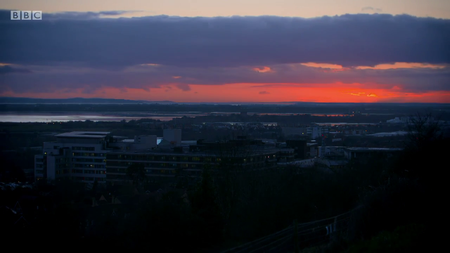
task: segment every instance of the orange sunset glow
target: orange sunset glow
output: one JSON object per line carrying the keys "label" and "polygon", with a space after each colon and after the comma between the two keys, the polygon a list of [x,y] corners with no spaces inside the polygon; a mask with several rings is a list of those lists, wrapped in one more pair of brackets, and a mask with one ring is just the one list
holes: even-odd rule
{"label": "orange sunset glow", "polygon": [[261,68],[253,68],[254,71],[262,73],[271,72],[272,72],[272,71],[270,67],[265,66]]}
{"label": "orange sunset glow", "polygon": [[[21,97],[48,98],[48,97],[57,98],[85,97],[88,98],[117,98],[137,100],[150,100],[157,101],[168,100],[178,102],[196,102],[200,101],[209,102],[290,102],[294,101],[315,102],[369,103],[376,102],[408,102],[431,103],[448,103],[450,100],[450,92],[431,92],[419,93],[403,92],[398,86],[391,89],[370,89],[358,88],[359,84],[354,84],[346,86],[342,84],[314,84],[319,87],[313,87],[300,84],[279,84],[276,86],[270,85],[263,88],[257,86],[263,86],[266,84],[244,83],[233,83],[235,84],[215,85],[203,85],[191,84],[188,91],[181,89],[175,84],[161,86],[161,88],[138,89],[130,88],[121,89],[113,88],[103,88],[89,94],[84,93],[82,89],[73,90],[69,93],[66,91],[51,93],[28,93],[20,94]],[[5,96],[15,97],[18,95],[8,91]]]}
{"label": "orange sunset glow", "polygon": [[438,69],[442,69],[446,67],[445,65],[428,64],[424,63],[415,63],[399,62],[395,62],[397,63],[389,64],[380,64],[373,67],[363,66],[359,66],[355,68],[358,69],[376,69],[380,70],[393,69],[416,69],[425,68]]}

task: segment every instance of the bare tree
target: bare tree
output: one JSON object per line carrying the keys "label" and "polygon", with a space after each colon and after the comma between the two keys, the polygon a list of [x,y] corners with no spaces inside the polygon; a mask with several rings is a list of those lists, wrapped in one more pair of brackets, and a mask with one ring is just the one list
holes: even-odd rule
{"label": "bare tree", "polygon": [[224,221],[226,227],[241,198],[242,188],[243,184],[242,180],[243,168],[243,159],[251,155],[251,151],[242,146],[236,145],[237,144],[229,141],[235,138],[230,137],[226,137],[217,141],[217,148],[213,151],[215,154],[218,160],[214,174],[214,182],[217,188],[217,197],[218,201]]}
{"label": "bare tree", "polygon": [[442,164],[445,164],[445,159],[447,151],[448,141],[444,137],[444,129],[439,121],[433,118],[430,113],[424,115],[419,113],[412,117],[410,117],[408,124],[408,136],[404,151],[400,156],[396,163],[393,164],[393,171],[401,177],[427,179],[430,183],[436,178],[441,178],[434,173],[441,173]]}
{"label": "bare tree", "polygon": [[441,140],[443,139],[443,131],[439,120],[434,118],[431,113],[424,114],[417,113],[416,115],[409,117],[408,124],[408,139],[407,148],[422,148],[426,146],[430,143],[434,141]]}

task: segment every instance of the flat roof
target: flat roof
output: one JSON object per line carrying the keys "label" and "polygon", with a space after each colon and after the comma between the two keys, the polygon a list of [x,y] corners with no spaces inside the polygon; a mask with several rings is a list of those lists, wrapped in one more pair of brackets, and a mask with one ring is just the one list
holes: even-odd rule
{"label": "flat roof", "polygon": [[350,148],[346,148],[347,150],[352,151],[401,151],[404,149],[400,148],[373,148],[357,147],[352,147]]}
{"label": "flat roof", "polygon": [[[220,155],[212,152],[182,152],[182,153],[169,150],[166,151],[160,150],[144,149],[141,149],[137,150],[113,150],[107,153],[110,154],[123,154],[130,155],[134,154],[143,155],[155,155],[162,154],[167,155],[167,154],[175,156],[206,156],[204,157],[213,156],[220,157]],[[262,151],[258,150],[259,151],[251,151],[247,154],[237,154],[236,157],[242,157],[247,155],[251,156],[256,155],[275,155],[277,151],[278,150],[266,150]],[[227,157],[226,155],[223,157]]]}
{"label": "flat roof", "polygon": [[57,134],[56,137],[73,138],[105,138],[111,132],[98,132],[80,131],[72,131],[74,132],[70,132],[59,134]]}
{"label": "flat roof", "polygon": [[197,140],[188,140],[184,141],[181,141],[181,144],[184,145],[197,145]]}

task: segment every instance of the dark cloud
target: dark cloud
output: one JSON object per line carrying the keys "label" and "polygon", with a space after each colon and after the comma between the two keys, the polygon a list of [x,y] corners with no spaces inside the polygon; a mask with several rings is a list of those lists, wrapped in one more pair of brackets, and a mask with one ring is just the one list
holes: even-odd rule
{"label": "dark cloud", "polygon": [[8,65],[4,65],[6,66],[0,66],[0,75],[8,74],[13,73],[31,73],[31,71],[27,69],[19,68],[15,68]]}
{"label": "dark cloud", "polygon": [[190,91],[191,89],[189,85],[187,84],[177,84],[177,88],[178,88],[184,91]]}
{"label": "dark cloud", "polygon": [[271,94],[269,92],[265,91],[260,91],[259,94],[263,95],[267,94]]}
{"label": "dark cloud", "polygon": [[0,50],[0,62],[37,65],[63,63],[75,63],[87,66],[118,69],[129,66],[146,63],[156,63],[165,65],[197,67],[224,67],[255,66],[304,62],[318,62],[340,64],[346,66],[369,65],[390,62],[415,62],[450,63],[450,20],[427,18],[421,18],[405,15],[374,15],[362,14],[308,19],[270,16],[248,17],[219,17],[211,18],[197,17],[193,18],[187,17],[153,16],[138,18],[103,19],[95,18],[106,13],[60,13],[38,22],[20,22],[1,19],[0,26],[2,33],[0,47],[7,50]]}
{"label": "dark cloud", "polygon": [[[314,86],[336,83],[350,84],[358,83],[365,87],[376,87],[389,89],[396,86],[405,91],[450,91],[450,68],[437,69],[356,70],[351,66],[373,66],[384,63],[413,62],[436,64],[450,64],[450,20],[405,16],[359,14],[309,19],[266,16],[256,17],[240,17],[192,18],[161,16],[138,18],[101,19],[101,15],[120,15],[124,12],[78,13],[58,13],[39,22],[18,22],[9,20],[9,12],[0,11],[0,49],[0,63],[10,63],[18,65],[0,67],[0,92],[11,91],[16,93],[33,92],[70,92],[81,88],[84,93],[94,93],[105,87],[117,88],[124,91],[128,88],[148,90],[169,85],[188,92],[191,84],[216,85],[231,83],[260,83],[264,87],[290,84],[298,86]],[[294,64],[312,62],[344,65],[350,69],[343,71],[326,70]],[[255,71],[255,67],[260,70],[267,68],[271,71]]]}
{"label": "dark cloud", "polygon": [[173,79],[161,75],[157,77],[149,73],[133,73],[110,71],[91,71],[83,72],[82,70],[72,69],[67,71],[63,71],[55,67],[50,66],[45,69],[40,68],[39,72],[35,71],[32,75],[0,75],[0,91],[10,90],[17,93],[30,92],[51,92],[59,90],[64,90],[69,92],[81,89],[86,93],[93,93],[105,87],[109,87],[121,89],[132,88],[147,90],[151,88],[160,88],[162,83],[166,83]]}
{"label": "dark cloud", "polygon": [[[83,89],[88,93],[94,93],[103,88],[108,87],[121,89],[130,88],[148,90],[152,88],[158,88],[169,85],[188,92],[191,84],[210,85],[219,85],[233,83],[255,83],[255,87],[261,87],[263,91],[265,87],[290,86],[314,87],[345,84],[347,86],[357,83],[361,88],[380,88],[389,89],[395,86],[402,88],[402,90],[414,92],[421,91],[437,91],[450,90],[450,68],[440,69],[414,69],[366,70],[352,69],[335,72],[324,72],[320,69],[298,65],[270,65],[272,72],[262,73],[255,71],[250,67],[228,68],[219,67],[201,68],[166,66],[152,67],[135,67],[119,71],[95,70],[50,66],[31,69],[34,73],[25,75],[20,74],[8,75],[0,75],[0,90],[7,89],[16,93],[31,92],[50,92],[58,90],[72,90]],[[178,75],[183,77],[174,79],[173,77]]]}

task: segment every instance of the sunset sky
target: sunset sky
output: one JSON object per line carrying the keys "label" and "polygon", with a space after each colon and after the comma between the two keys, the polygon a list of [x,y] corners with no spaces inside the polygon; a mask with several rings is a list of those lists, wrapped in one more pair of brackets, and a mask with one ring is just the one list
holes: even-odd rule
{"label": "sunset sky", "polygon": [[[284,102],[288,101],[323,102],[425,102],[450,103],[450,0],[318,0],[314,1],[288,0],[269,1],[265,0],[157,0],[112,1],[90,0],[67,1],[63,0],[3,0],[0,5],[0,96],[10,97],[61,98],[83,97],[90,98],[112,98],[184,102]],[[43,21],[10,21],[10,10],[43,10]]]}

